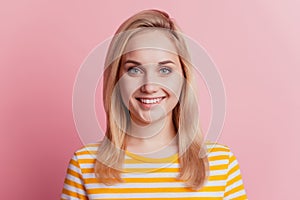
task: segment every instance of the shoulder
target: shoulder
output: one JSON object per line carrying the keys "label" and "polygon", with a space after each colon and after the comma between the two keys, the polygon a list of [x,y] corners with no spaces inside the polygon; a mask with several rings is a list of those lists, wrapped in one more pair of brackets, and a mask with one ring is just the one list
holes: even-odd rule
{"label": "shoulder", "polygon": [[217,143],[207,143],[206,146],[206,154],[209,161],[210,165],[215,167],[217,167],[213,165],[220,165],[219,167],[223,166],[227,168],[229,170],[232,168],[239,168],[238,162],[237,159],[229,147],[226,145],[221,144]]}
{"label": "shoulder", "polygon": [[225,161],[225,160],[229,161],[234,156],[230,148],[226,145],[218,143],[207,142],[205,148],[206,146],[206,154],[209,159],[210,160],[214,160],[214,161],[218,160],[222,160]]}
{"label": "shoulder", "polygon": [[78,154],[83,153],[90,153],[98,150],[98,148],[101,142],[96,142],[92,143],[86,144],[82,146],[75,151],[75,153],[80,153]]}
{"label": "shoulder", "polygon": [[73,159],[75,159],[80,163],[82,161],[94,159],[96,159],[96,157],[99,145],[100,145],[100,142],[93,142],[95,143],[90,143],[82,146],[75,151],[73,157]]}
{"label": "shoulder", "polygon": [[222,153],[222,152],[226,154],[230,154],[231,153],[231,149],[226,145],[218,143],[208,142],[206,142],[205,145],[207,153],[214,152],[218,152]]}

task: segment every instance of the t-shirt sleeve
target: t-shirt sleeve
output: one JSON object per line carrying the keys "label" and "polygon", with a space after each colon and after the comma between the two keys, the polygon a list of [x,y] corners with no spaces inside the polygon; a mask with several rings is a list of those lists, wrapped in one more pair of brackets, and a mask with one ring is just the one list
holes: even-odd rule
{"label": "t-shirt sleeve", "polygon": [[76,154],[75,153],[69,163],[64,183],[63,190],[61,196],[61,200],[79,200],[88,199],[84,185],[82,175],[81,168],[80,168]]}
{"label": "t-shirt sleeve", "polygon": [[227,176],[225,192],[224,196],[224,200],[246,200],[248,199],[246,195],[245,189],[243,183],[240,168],[238,162],[236,158],[233,154],[234,153],[230,152],[229,159],[228,171]]}

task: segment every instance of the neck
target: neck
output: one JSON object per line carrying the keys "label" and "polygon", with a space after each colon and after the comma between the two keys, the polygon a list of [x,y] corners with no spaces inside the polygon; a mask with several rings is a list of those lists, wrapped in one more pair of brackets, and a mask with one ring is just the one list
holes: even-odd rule
{"label": "neck", "polygon": [[172,121],[172,112],[165,118],[154,122],[149,124],[145,125],[138,124],[131,120],[131,124],[126,136],[126,140],[127,150],[137,153],[147,153],[156,152],[168,146],[176,146],[177,142],[175,138],[176,134],[176,131]]}

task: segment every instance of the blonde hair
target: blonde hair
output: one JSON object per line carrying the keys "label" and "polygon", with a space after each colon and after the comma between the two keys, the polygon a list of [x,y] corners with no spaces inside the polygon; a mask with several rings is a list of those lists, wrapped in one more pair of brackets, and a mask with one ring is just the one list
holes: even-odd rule
{"label": "blonde hair", "polygon": [[152,28],[160,28],[168,31],[177,49],[185,80],[180,97],[179,102],[173,110],[173,120],[174,126],[177,132],[178,139],[180,170],[178,179],[183,181],[192,189],[196,190],[202,187],[207,180],[208,176],[208,161],[203,143],[202,134],[199,124],[198,118],[193,116],[198,109],[197,103],[192,86],[194,84],[189,55],[184,39],[179,33],[180,29],[170,17],[167,13],[157,10],[146,10],[138,13],[128,19],[120,26],[111,42],[106,56],[104,78],[103,97],[107,121],[106,137],[102,140],[98,150],[97,159],[95,165],[95,171],[97,179],[101,182],[108,185],[114,184],[123,181],[121,177],[122,167],[124,160],[124,151],[126,148],[125,131],[129,121],[129,113],[122,101],[117,83],[122,54],[129,39],[140,30]]}

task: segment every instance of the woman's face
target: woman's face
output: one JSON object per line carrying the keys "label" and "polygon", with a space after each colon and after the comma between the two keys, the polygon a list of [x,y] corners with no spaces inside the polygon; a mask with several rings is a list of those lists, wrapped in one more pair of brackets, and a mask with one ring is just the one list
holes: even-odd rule
{"label": "woman's face", "polygon": [[178,102],[181,92],[184,79],[182,69],[178,55],[174,53],[176,50],[174,45],[170,39],[162,31],[153,31],[140,33],[131,38],[126,47],[125,52],[129,52],[122,56],[119,77],[120,92],[124,103],[129,110],[132,119],[139,124],[149,124],[159,120],[161,120],[168,116],[171,117],[172,111]]}

